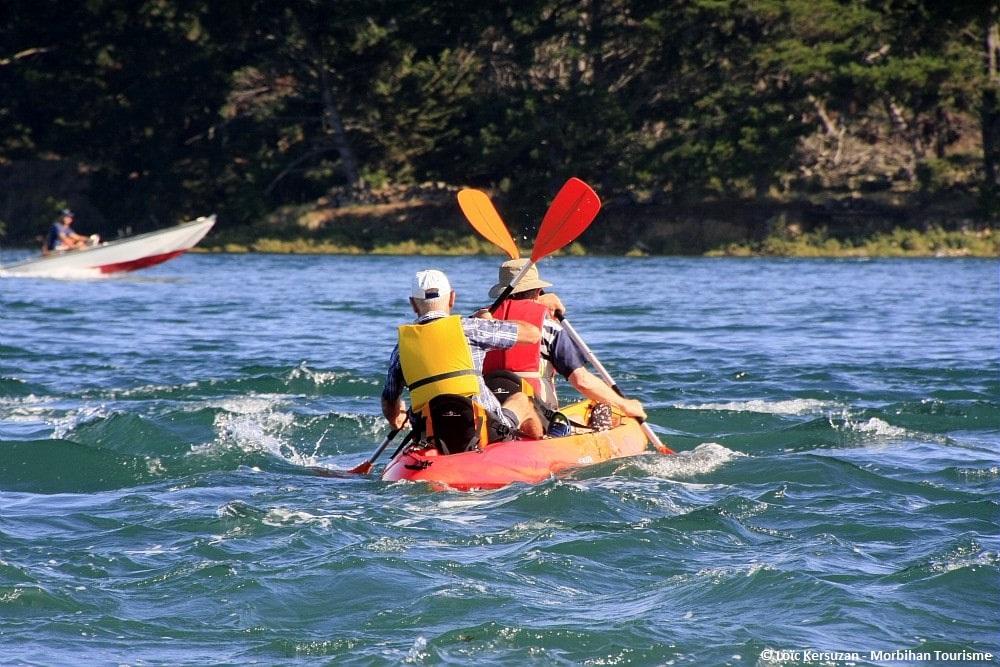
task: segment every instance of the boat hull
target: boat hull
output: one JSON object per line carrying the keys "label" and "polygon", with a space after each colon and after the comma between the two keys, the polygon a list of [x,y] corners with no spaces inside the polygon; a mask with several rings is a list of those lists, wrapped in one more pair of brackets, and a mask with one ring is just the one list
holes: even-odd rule
{"label": "boat hull", "polygon": [[172,227],[123,239],[103,243],[94,247],[37,257],[0,267],[4,274],[15,276],[59,276],[79,274],[103,274],[134,271],[159,264],[182,254],[201,241],[215,223],[216,215],[211,215]]}
{"label": "boat hull", "polygon": [[[618,458],[638,455],[647,451],[648,441],[639,423],[632,418],[616,418],[615,425],[610,430],[594,432],[583,431],[569,436],[536,440],[520,440],[492,443],[481,450],[443,456],[433,447],[408,446],[390,461],[381,476],[384,481],[401,481],[428,482],[436,489],[469,490],[499,488],[515,482],[534,484],[569,470]],[[584,422],[589,403],[585,401],[566,408],[562,411],[579,424]]]}

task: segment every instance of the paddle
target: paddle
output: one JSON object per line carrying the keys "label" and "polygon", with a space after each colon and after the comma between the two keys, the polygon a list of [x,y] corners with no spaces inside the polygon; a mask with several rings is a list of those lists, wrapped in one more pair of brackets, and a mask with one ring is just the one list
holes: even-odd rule
{"label": "paddle", "polygon": [[[514,241],[488,196],[482,191],[467,189],[459,193],[460,206],[472,226],[483,236],[506,252],[511,259],[519,259],[519,252]],[[620,396],[624,396],[617,384],[604,367],[560,311],[555,314],[571,338],[579,347],[607,384]],[[662,444],[656,434],[644,420],[638,419],[644,433],[660,454],[674,454],[675,452]],[[509,287],[491,310],[495,310],[510,293],[514,287]],[[518,275],[512,285],[522,276]],[[567,244],[575,236],[566,241]],[[536,249],[539,243],[536,239]]]}
{"label": "paddle", "polygon": [[333,470],[320,467],[313,467],[309,469],[318,476],[329,477],[342,477],[349,474],[362,475],[367,475],[370,471],[374,462],[388,446],[393,439],[402,429],[392,429],[386,436],[370,458],[357,466],[351,469],[344,471]]}
{"label": "paddle", "polygon": [[[538,260],[560,249],[578,237],[593,221],[600,209],[601,203],[593,189],[581,180],[574,177],[569,179],[557,194],[544,217],[535,242],[530,259],[488,309],[494,313],[513,291],[516,286]],[[497,244],[510,254],[512,248],[516,253],[516,246],[491,203],[484,215],[474,215],[476,222],[472,225],[491,241],[500,240]],[[476,197],[475,202],[480,205],[484,202],[481,197]],[[463,210],[468,218],[469,213],[464,206]]]}
{"label": "paddle", "polygon": [[[556,311],[555,315],[562,325],[564,330],[584,353],[587,358],[596,369],[601,377],[611,388],[616,393],[624,398],[624,395],[612,377],[564,316],[561,311]],[[658,437],[644,419],[636,418],[644,433],[660,454],[675,454],[674,451],[662,444]]]}
{"label": "paddle", "polygon": [[512,259],[518,259],[520,254],[514,241],[487,194],[481,190],[471,189],[463,189],[458,194],[459,205],[467,219],[482,236],[502,249]]}

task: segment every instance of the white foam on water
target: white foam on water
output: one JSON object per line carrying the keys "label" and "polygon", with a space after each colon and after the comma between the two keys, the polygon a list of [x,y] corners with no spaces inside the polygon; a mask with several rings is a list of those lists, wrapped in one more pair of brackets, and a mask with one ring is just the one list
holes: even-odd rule
{"label": "white foam on water", "polygon": [[255,395],[225,398],[210,405],[231,413],[240,414],[251,414],[269,412],[275,407],[281,406],[287,402],[287,396],[272,394],[255,394]]}
{"label": "white foam on water", "polygon": [[308,362],[304,361],[289,372],[288,380],[304,379],[303,378],[311,380],[319,386],[327,386],[334,385],[340,382],[348,384],[361,384],[381,387],[381,380],[354,376],[351,372],[337,371],[321,371],[309,367]]}
{"label": "white foam on water", "polygon": [[131,555],[158,555],[175,552],[178,552],[181,548],[176,546],[172,547],[167,547],[163,545],[157,544],[144,549],[133,549],[125,550],[124,553]]}
{"label": "white foam on water", "polygon": [[429,654],[426,650],[427,642],[423,636],[418,636],[402,661],[408,663],[416,663],[423,662],[425,658],[427,658]]}
{"label": "white foam on water", "polygon": [[872,417],[866,420],[857,420],[852,418],[847,410],[843,410],[838,417],[832,414],[828,416],[829,424],[834,430],[846,433],[858,434],[864,436],[871,436],[877,438],[901,438],[911,436],[911,432],[901,427],[895,426],[877,417]]}
{"label": "white foam on water", "polygon": [[958,547],[945,556],[933,559],[930,565],[930,570],[935,573],[944,573],[969,568],[973,569],[979,567],[991,567],[1000,563],[1000,554],[983,549],[977,542]]}
{"label": "white foam on water", "polygon": [[253,395],[249,396],[225,398],[211,406],[221,410],[215,417],[213,426],[217,433],[217,439],[210,443],[192,446],[191,454],[207,454],[234,447],[246,453],[264,452],[285,460],[295,465],[306,466],[316,465],[315,454],[303,454],[283,436],[283,432],[294,426],[296,415],[278,409],[288,401],[287,396],[275,395]]}
{"label": "white foam on water", "polygon": [[29,394],[25,396],[0,396],[0,407],[15,406],[15,412],[10,414],[16,415],[17,414],[16,410],[22,406],[41,404],[45,403],[46,401],[34,394]]}
{"label": "white foam on water", "polygon": [[876,417],[872,417],[865,421],[858,422],[845,419],[841,428],[845,430],[857,433],[874,435],[876,436],[894,438],[907,436],[908,432],[906,429],[892,425],[885,421]]}
{"label": "white foam on water", "polygon": [[320,371],[309,368],[306,362],[302,362],[289,373],[289,379],[295,380],[296,379],[307,378],[313,380],[318,385],[326,385],[333,384],[343,378],[349,378],[349,374],[344,372],[326,371]]}
{"label": "white foam on water", "polygon": [[49,270],[29,273],[11,272],[4,269],[0,269],[0,278],[18,278],[67,280],[71,281],[86,280],[90,281],[97,280],[107,280],[115,277],[116,273],[103,273],[99,268],[81,268],[77,269]]}
{"label": "white foam on water", "polygon": [[741,412],[752,412],[765,414],[792,415],[825,414],[831,407],[840,407],[836,403],[814,399],[795,399],[771,402],[755,399],[756,400],[684,405],[675,405],[677,409],[696,410],[707,410]]}
{"label": "white foam on water", "polygon": [[219,437],[221,442],[235,445],[244,451],[251,452],[265,451],[283,456],[282,449],[286,443],[279,437],[272,434],[290,419],[288,414],[269,412],[245,413],[239,414],[221,413],[215,417],[214,425],[219,433]]}
{"label": "white foam on water", "polygon": [[737,458],[747,456],[742,453],[728,448],[718,443],[711,442],[700,444],[692,450],[682,451],[676,454],[656,457],[644,457],[635,460],[637,465],[649,474],[659,477],[675,478],[703,475],[714,471]]}
{"label": "white foam on water", "polygon": [[54,421],[54,431],[52,437],[55,439],[63,439],[78,425],[91,421],[106,418],[108,414],[106,407],[102,405],[90,407],[83,407],[76,411]]}
{"label": "white foam on water", "polygon": [[0,421],[10,424],[34,424],[43,425],[49,423],[49,415],[55,411],[48,399],[43,399],[33,394],[21,397],[0,396]]}
{"label": "white foam on water", "polygon": [[760,572],[773,569],[772,567],[756,563],[752,563],[744,566],[723,566],[704,568],[695,573],[694,577],[700,579],[707,579],[713,584],[720,584],[730,580],[753,576]]}
{"label": "white foam on water", "polygon": [[334,517],[314,514],[303,510],[291,510],[280,508],[274,508],[267,512],[262,521],[263,525],[274,526],[281,526],[307,524],[308,525],[317,525],[324,528],[329,528]]}
{"label": "white foam on water", "polygon": [[377,553],[404,553],[411,547],[411,541],[404,538],[393,538],[382,536],[369,541],[363,545],[366,550]]}
{"label": "white foam on water", "polygon": [[[329,427],[312,443],[301,442],[293,444],[284,434],[295,428],[297,420],[302,418],[282,409],[294,400],[292,396],[281,394],[254,394],[245,396],[227,398],[209,403],[209,407],[223,411],[215,416],[214,427],[218,434],[217,440],[207,445],[202,445],[200,449],[235,446],[246,452],[265,452],[298,466],[315,466],[322,465],[319,454],[320,449],[329,432]],[[342,413],[337,416],[354,421],[360,429],[381,437],[381,426],[376,422],[367,423],[363,414]]]}

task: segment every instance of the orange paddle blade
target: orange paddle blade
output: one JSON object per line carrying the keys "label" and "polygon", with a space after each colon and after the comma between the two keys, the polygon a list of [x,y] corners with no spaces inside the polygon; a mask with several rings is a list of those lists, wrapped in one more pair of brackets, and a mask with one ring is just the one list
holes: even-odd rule
{"label": "orange paddle blade", "polygon": [[516,244],[495,208],[488,195],[484,192],[474,189],[463,189],[458,194],[459,205],[465,216],[474,228],[485,238],[503,250],[512,259],[518,259],[520,255]]}

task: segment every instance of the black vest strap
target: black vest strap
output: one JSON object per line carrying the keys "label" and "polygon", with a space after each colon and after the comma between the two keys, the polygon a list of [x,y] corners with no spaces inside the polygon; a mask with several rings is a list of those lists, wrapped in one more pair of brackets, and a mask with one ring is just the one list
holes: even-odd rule
{"label": "black vest strap", "polygon": [[430,383],[461,376],[470,375],[477,375],[476,371],[471,369],[464,370],[458,370],[436,375],[416,381],[408,386],[411,391]]}

